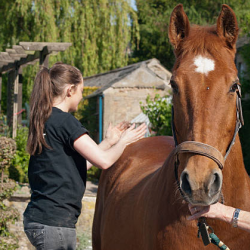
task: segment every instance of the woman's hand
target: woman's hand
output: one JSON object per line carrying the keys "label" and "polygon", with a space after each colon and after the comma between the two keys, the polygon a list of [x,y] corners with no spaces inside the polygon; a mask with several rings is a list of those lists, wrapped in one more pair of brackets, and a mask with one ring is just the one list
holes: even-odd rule
{"label": "woman's hand", "polygon": [[[229,208],[226,206],[218,202],[218,203],[208,206],[201,206],[193,205],[189,204],[188,206],[191,214],[192,215],[187,218],[189,220],[194,220],[200,218],[198,217],[203,217],[219,219],[224,220],[225,218],[225,214],[230,211],[227,211]],[[231,211],[230,212],[231,214]]]}
{"label": "woman's hand", "polygon": [[111,146],[112,146],[118,142],[121,137],[121,136],[125,130],[129,127],[129,122],[125,121],[124,121],[113,127],[111,123],[110,123],[108,128],[106,132],[105,139],[110,145]]}
{"label": "woman's hand", "polygon": [[135,124],[133,124],[122,134],[121,139],[126,145],[128,145],[142,138],[144,138],[147,130],[147,125],[144,123],[139,126],[140,127],[135,128]]}

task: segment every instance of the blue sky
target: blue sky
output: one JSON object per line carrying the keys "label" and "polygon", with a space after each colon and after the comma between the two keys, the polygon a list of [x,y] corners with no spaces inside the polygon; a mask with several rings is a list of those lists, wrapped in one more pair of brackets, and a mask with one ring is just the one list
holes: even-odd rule
{"label": "blue sky", "polygon": [[131,0],[131,5],[133,8],[133,9],[137,10],[136,5],[136,0]]}

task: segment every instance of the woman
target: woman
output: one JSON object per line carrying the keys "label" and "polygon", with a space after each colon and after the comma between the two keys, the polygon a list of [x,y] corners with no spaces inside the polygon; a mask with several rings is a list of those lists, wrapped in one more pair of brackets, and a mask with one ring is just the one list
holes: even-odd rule
{"label": "woman", "polygon": [[84,84],[81,72],[75,67],[61,63],[56,63],[50,69],[42,68],[36,77],[30,101],[30,120],[29,133],[27,147],[30,157],[28,174],[30,186],[32,191],[31,199],[24,213],[24,230],[31,243],[38,249],[75,249],[76,245],[76,236],[75,225],[80,214],[81,210],[81,203],[86,185],[86,178],[87,170],[93,165],[102,169],[107,169],[118,160],[127,145],[138,140],[143,137],[146,132],[146,125],[144,124],[137,128],[133,125],[125,130],[122,125],[114,128],[109,127],[108,132],[104,140],[98,145],[89,137],[87,129],[73,116],[69,113],[76,111],[78,105],[82,98]]}

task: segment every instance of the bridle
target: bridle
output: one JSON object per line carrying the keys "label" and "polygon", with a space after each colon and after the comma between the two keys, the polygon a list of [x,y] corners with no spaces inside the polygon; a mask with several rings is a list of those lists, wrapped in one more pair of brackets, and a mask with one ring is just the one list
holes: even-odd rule
{"label": "bridle", "polygon": [[[185,141],[179,144],[178,143],[176,135],[176,131],[174,123],[174,109],[172,105],[172,130],[175,143],[174,155],[175,159],[175,177],[178,187],[179,191],[183,198],[183,199],[187,201],[181,189],[180,184],[178,177],[178,173],[179,161],[178,156],[182,153],[191,153],[195,154],[202,155],[211,159],[216,163],[221,170],[223,169],[226,160],[231,150],[231,149],[235,142],[236,136],[239,130],[244,124],[241,101],[241,89],[239,85],[237,85],[237,91],[236,89],[237,94],[236,105],[236,122],[234,134],[232,139],[226,151],[225,156],[222,155],[219,150],[214,147],[210,146],[210,145],[199,142],[193,141]],[[200,217],[197,224],[198,228],[198,239],[201,235],[201,237],[205,246],[211,243],[211,234],[209,234],[208,229],[209,229],[213,232],[212,227],[208,226],[206,222],[206,217]],[[221,199],[220,201],[223,205],[224,199],[222,192],[220,194]]]}
{"label": "bridle", "polygon": [[[195,141],[185,141],[179,144],[178,143],[176,135],[176,131],[174,123],[174,108],[172,105],[172,131],[175,143],[174,155],[175,159],[175,176],[179,191],[184,199],[185,201],[186,199],[181,189],[180,184],[178,177],[179,158],[178,160],[178,158],[179,154],[190,153],[201,155],[209,158],[213,160],[218,166],[221,170],[223,169],[225,161],[231,150],[231,149],[235,142],[236,136],[239,130],[244,124],[241,101],[241,89],[239,85],[237,85],[237,91],[236,89],[237,94],[236,105],[236,124],[234,134],[232,139],[226,151],[226,152],[225,156],[222,155],[219,150],[214,147],[210,146],[210,145]],[[223,204],[223,196],[221,196],[222,202]]]}

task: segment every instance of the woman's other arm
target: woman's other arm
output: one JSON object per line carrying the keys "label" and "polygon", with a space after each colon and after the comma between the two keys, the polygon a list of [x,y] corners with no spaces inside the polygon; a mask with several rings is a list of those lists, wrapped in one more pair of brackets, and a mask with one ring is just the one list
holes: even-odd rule
{"label": "woman's other arm", "polygon": [[74,142],[74,147],[76,151],[80,154],[88,161],[93,165],[97,167],[102,169],[106,169],[116,162],[123,152],[125,148],[128,144],[132,143],[144,137],[146,130],[146,124],[142,124],[142,125],[136,128],[134,124],[126,130],[122,135],[117,143],[108,149],[106,150],[101,147],[94,142],[87,134],[85,134],[79,138]]}
{"label": "woman's other arm", "polygon": [[[221,204],[222,203],[217,203],[212,205],[203,207],[201,206],[197,206],[189,204],[189,209],[191,213],[191,216],[187,218],[189,219],[187,220],[194,220],[199,218],[200,217],[204,217],[218,219],[224,221],[228,223],[232,223],[234,211],[235,211],[235,208]],[[245,211],[241,210],[239,213],[238,221],[237,223],[239,228],[247,231],[250,232],[250,212]]]}

